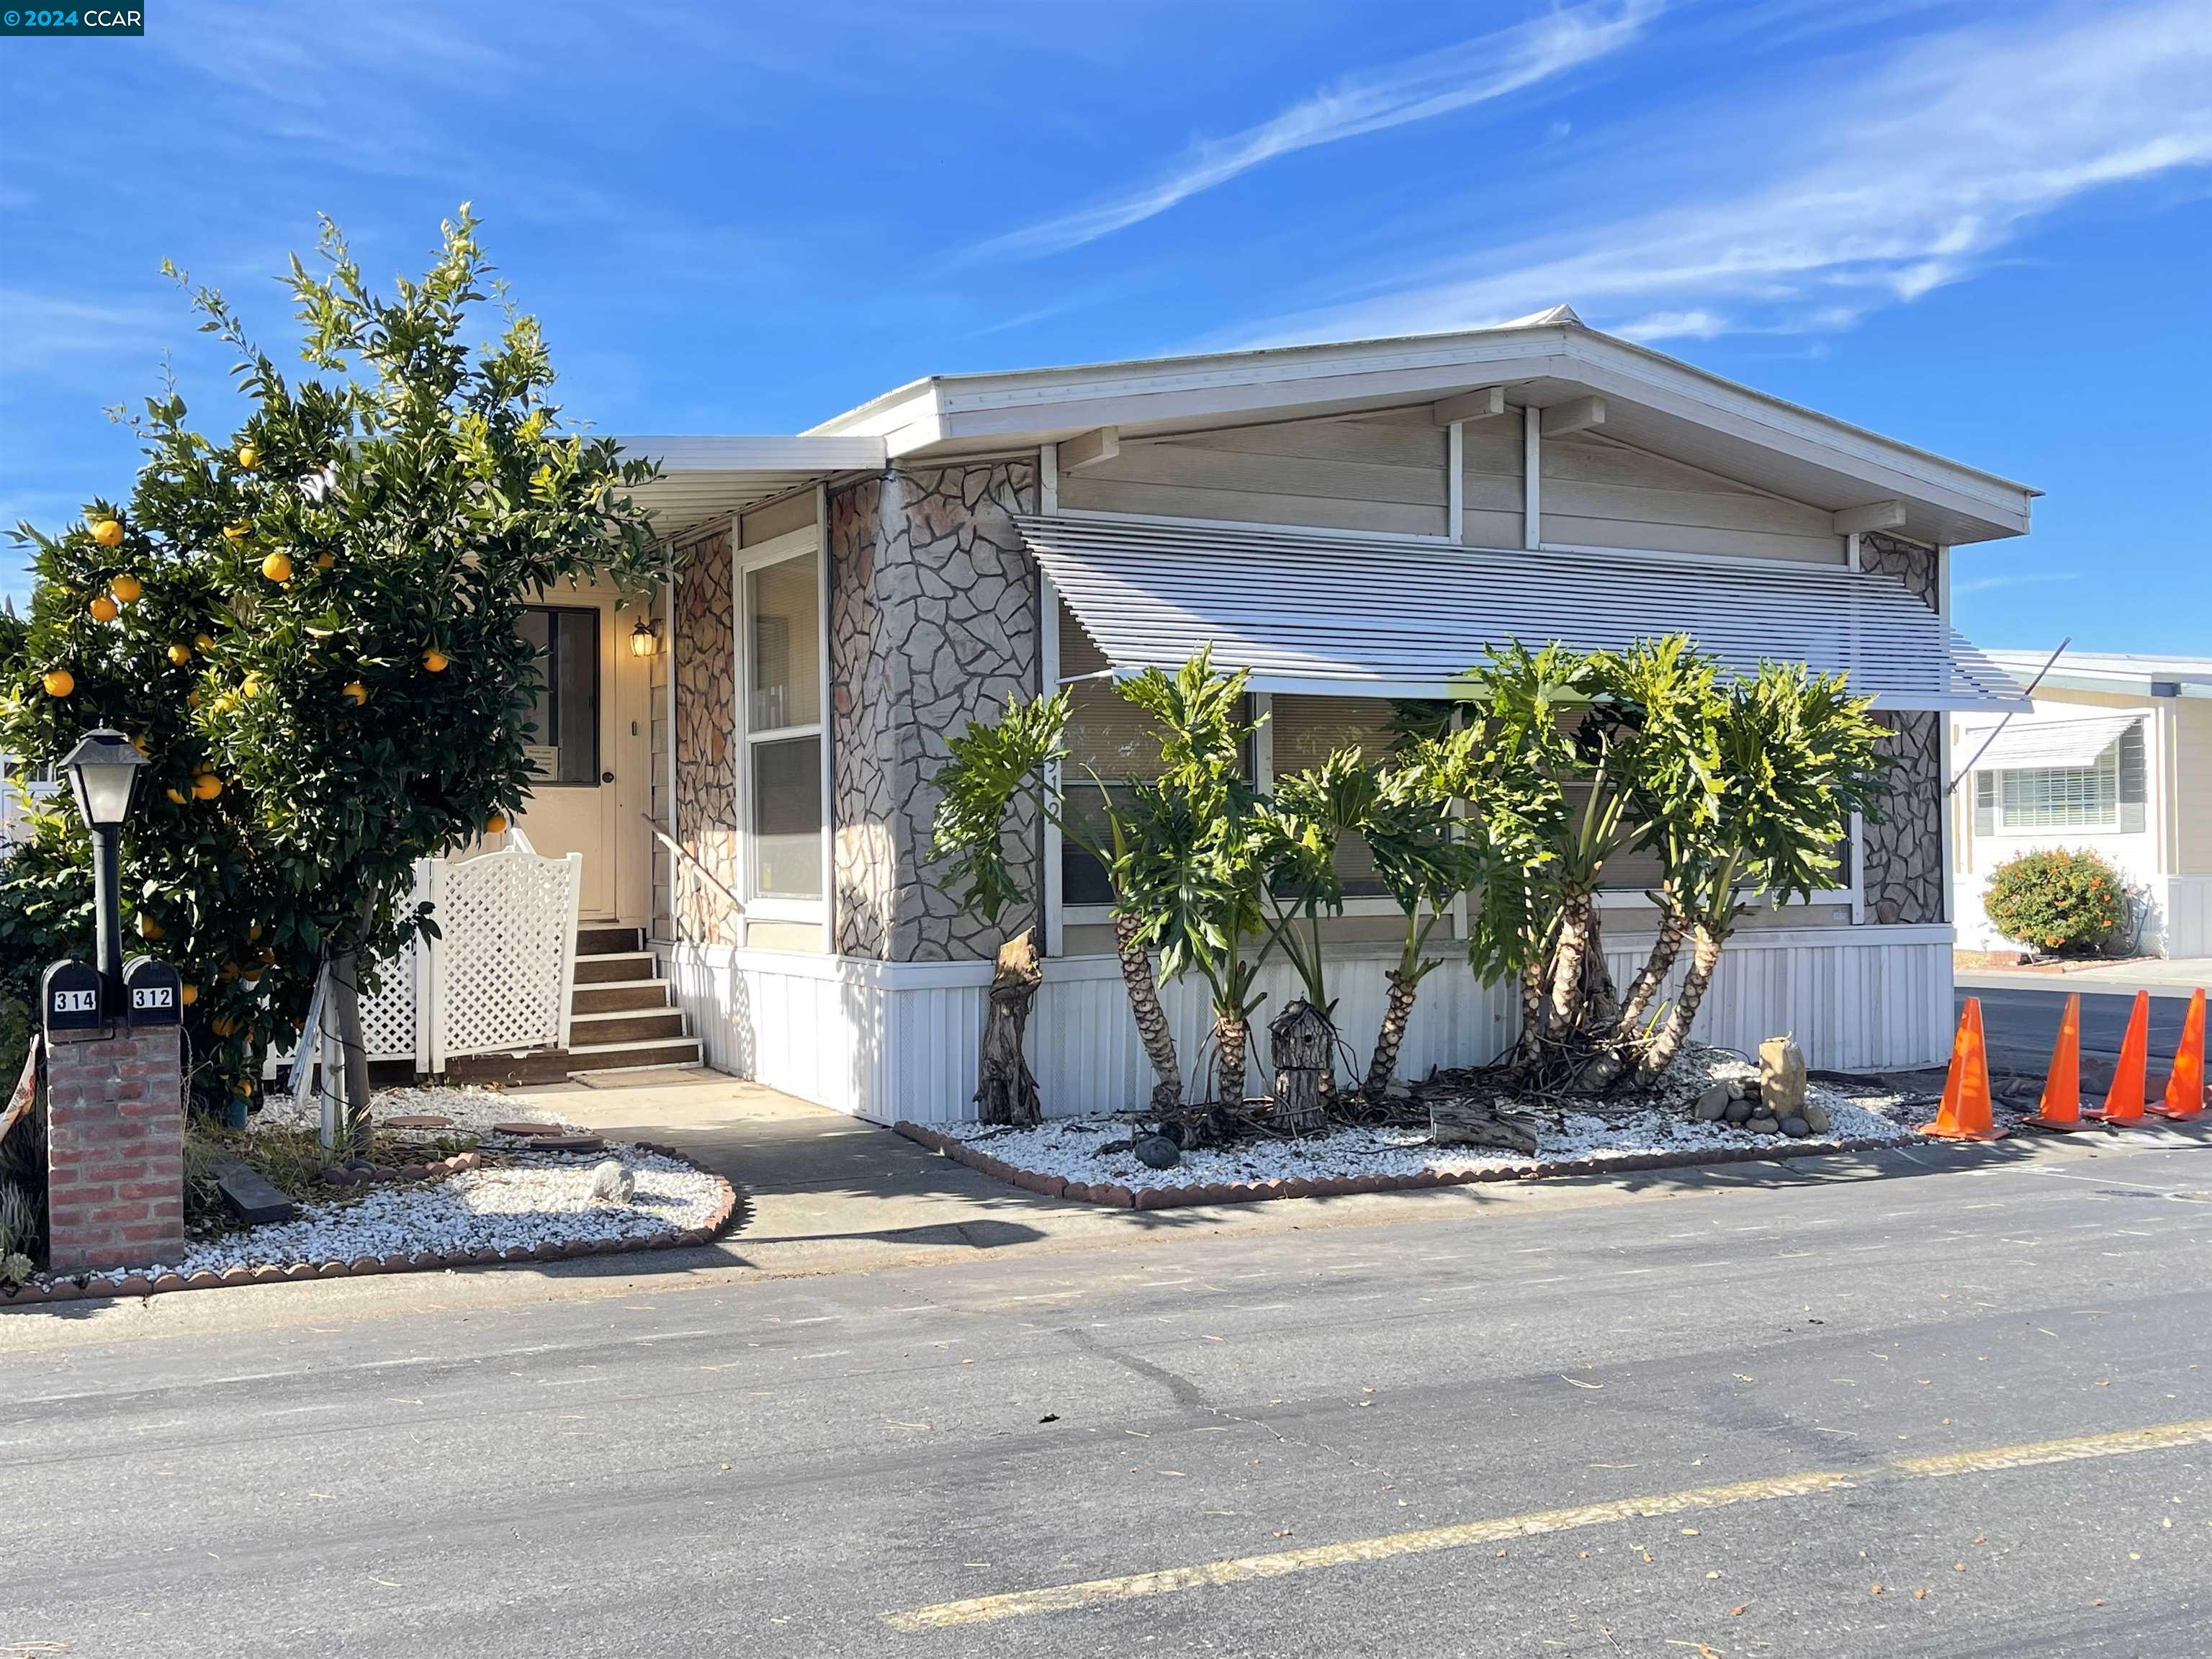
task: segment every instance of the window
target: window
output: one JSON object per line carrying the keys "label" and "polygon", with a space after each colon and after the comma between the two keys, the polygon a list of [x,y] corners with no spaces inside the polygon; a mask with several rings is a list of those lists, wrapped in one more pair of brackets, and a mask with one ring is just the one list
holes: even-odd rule
{"label": "window", "polygon": [[534,698],[526,752],[538,775],[539,786],[597,786],[599,781],[599,614],[596,610],[532,606],[525,611],[519,632],[536,650],[541,682]]}
{"label": "window", "polygon": [[2142,727],[2137,723],[2086,767],[2019,768],[1979,771],[1975,775],[1976,833],[2076,829],[2140,832],[2145,827],[2147,769]]}
{"label": "window", "polygon": [[[1279,694],[1271,698],[1272,772],[1277,777],[1319,767],[1337,750],[1357,748],[1369,767],[1378,765],[1390,754],[1394,742],[1392,704],[1386,699]],[[1388,896],[1389,889],[1376,873],[1364,838],[1355,832],[1339,840],[1333,864],[1348,896]]]}
{"label": "window", "polygon": [[822,647],[818,555],[811,551],[744,572],[745,718],[750,838],[750,893],[763,899],[819,902],[824,896],[823,859],[821,658]]}

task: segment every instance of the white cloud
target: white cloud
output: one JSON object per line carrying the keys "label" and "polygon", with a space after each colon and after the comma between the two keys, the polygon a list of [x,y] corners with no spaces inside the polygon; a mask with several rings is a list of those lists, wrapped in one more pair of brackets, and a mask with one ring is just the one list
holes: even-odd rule
{"label": "white cloud", "polygon": [[1474,242],[1448,258],[1346,281],[1363,297],[1283,317],[1258,333],[1261,343],[1479,327],[1565,300],[1599,326],[1642,327],[1647,338],[1686,334],[1724,315],[1729,331],[1844,328],[1876,306],[1905,302],[1973,274],[2037,220],[2096,190],[2212,163],[2212,9],[2198,0],[2155,0],[2120,12],[2023,15],[2006,26],[1926,37],[1874,72],[1814,99],[1784,88],[1771,109],[1725,108],[1676,125],[1686,173],[1694,160],[1750,154],[1742,135],[1754,129],[1795,134],[1798,145],[1752,187],[1607,223],[1601,196],[1583,190],[1592,207],[1518,245]]}
{"label": "white cloud", "polygon": [[1046,255],[1079,246],[1147,219],[1282,155],[1462,111],[1530,87],[1626,46],[1660,9],[1659,0],[1615,0],[1615,3],[1578,5],[1374,71],[1346,77],[1255,127],[1196,144],[1174,168],[1148,185],[1065,216],[1054,217],[986,241],[970,254]]}
{"label": "white cloud", "polygon": [[1728,319],[1717,313],[1704,309],[1652,313],[1615,326],[1610,331],[1629,339],[1646,343],[1671,339],[1711,339],[1729,331]]}
{"label": "white cloud", "polygon": [[1960,597],[2005,589],[2069,581],[2078,579],[2078,572],[2065,571],[2043,573],[2019,572],[1954,581],[1952,592]]}

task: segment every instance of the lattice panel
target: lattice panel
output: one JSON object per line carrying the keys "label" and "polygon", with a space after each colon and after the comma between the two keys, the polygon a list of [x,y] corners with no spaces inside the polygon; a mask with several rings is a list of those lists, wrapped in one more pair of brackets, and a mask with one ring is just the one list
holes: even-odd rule
{"label": "lattice panel", "polygon": [[417,1054],[416,1024],[418,1015],[416,988],[419,954],[424,947],[420,939],[411,940],[400,954],[382,967],[380,988],[374,996],[363,1000],[361,1009],[364,1036],[371,1060],[414,1060]]}
{"label": "lattice panel", "polygon": [[434,956],[442,1057],[553,1045],[559,1042],[571,924],[577,896],[578,869],[576,863],[507,850],[440,867],[434,884],[435,912],[441,935]]}

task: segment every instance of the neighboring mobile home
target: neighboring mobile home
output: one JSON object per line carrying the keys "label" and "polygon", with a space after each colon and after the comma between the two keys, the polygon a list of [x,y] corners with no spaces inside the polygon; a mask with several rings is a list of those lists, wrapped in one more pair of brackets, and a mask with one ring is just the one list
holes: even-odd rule
{"label": "neighboring mobile home", "polygon": [[[2068,652],[2034,685],[2033,710],[2012,715],[1960,715],[1954,720],[1954,748],[1961,775],[1953,810],[1960,946],[1972,951],[2018,950],[1991,927],[1980,902],[1994,868],[2023,851],[2058,847],[2096,851],[2119,868],[2135,899],[2129,946],[2171,957],[2212,957],[2212,659]],[[2049,653],[2005,651],[1987,653],[2026,687],[2044,669]]]}
{"label": "neighboring mobile home", "polygon": [[[1820,1067],[1924,1065],[1948,1048],[1953,939],[1945,840],[1949,711],[2021,707],[2019,688],[1949,630],[1952,550],[2027,533],[2033,491],[1590,331],[1566,308],[1468,333],[916,380],[799,435],[625,439],[666,471],[643,495],[668,535],[672,576],[649,621],[617,620],[611,595],[586,593],[559,629],[557,787],[540,790],[526,820],[541,850],[585,852],[587,915],[647,928],[713,1065],[877,1121],[966,1115],[997,932],[963,915],[925,863],[946,738],[1018,695],[1074,686],[1074,758],[1111,778],[1141,764],[1109,676],[1179,662],[1208,642],[1222,668],[1248,667],[1265,724],[1253,763],[1258,779],[1382,734],[1391,696],[1437,696],[1493,641],[1613,646],[1679,629],[1740,668],[1768,656],[1850,670],[1893,733],[1897,793],[1886,822],[1856,827],[1835,890],[1748,921],[1701,1016],[1701,1034],[1735,1048],[1794,1030]],[[1048,1112],[1135,1106],[1148,1080],[1113,957],[1100,872],[1033,823],[1013,832],[1034,912],[1049,959],[1030,1037]],[[1512,1037],[1513,999],[1458,971],[1426,982],[1402,1066],[1487,1060]],[[1347,1030],[1371,1029],[1382,998],[1391,909],[1346,853],[1354,898],[1335,931]],[[1650,918],[1642,872],[1622,867],[1608,922],[1624,975]],[[1189,984],[1168,992],[1187,1060],[1208,1025],[1203,994]]]}

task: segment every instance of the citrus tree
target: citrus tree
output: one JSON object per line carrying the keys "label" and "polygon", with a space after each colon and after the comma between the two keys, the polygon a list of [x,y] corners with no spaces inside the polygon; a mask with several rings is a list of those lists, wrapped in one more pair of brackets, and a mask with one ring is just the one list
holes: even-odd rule
{"label": "citrus tree", "polygon": [[[653,475],[605,441],[566,430],[547,393],[555,376],[537,323],[501,301],[495,339],[470,341],[491,286],[474,218],[464,206],[425,276],[373,295],[337,229],[325,222],[318,271],[293,259],[289,275],[307,374],[288,379],[217,292],[191,289],[202,328],[234,348],[245,419],[222,438],[195,430],[173,385],[135,421],[146,460],[127,496],[88,502],[82,520],[52,535],[22,526],[37,583],[25,625],[0,670],[0,744],[34,764],[64,755],[83,731],[105,725],[128,733],[149,764],[123,857],[127,922],[185,979],[198,1094],[248,1096],[268,1049],[295,1036],[319,968],[329,963],[355,1124],[365,1123],[368,1087],[356,996],[412,934],[436,922],[409,904],[414,863],[503,828],[532,789],[526,749],[539,669],[518,627],[526,601],[565,580],[647,570],[650,526],[627,492]],[[60,874],[85,858],[82,830],[68,811],[22,854]]]}

